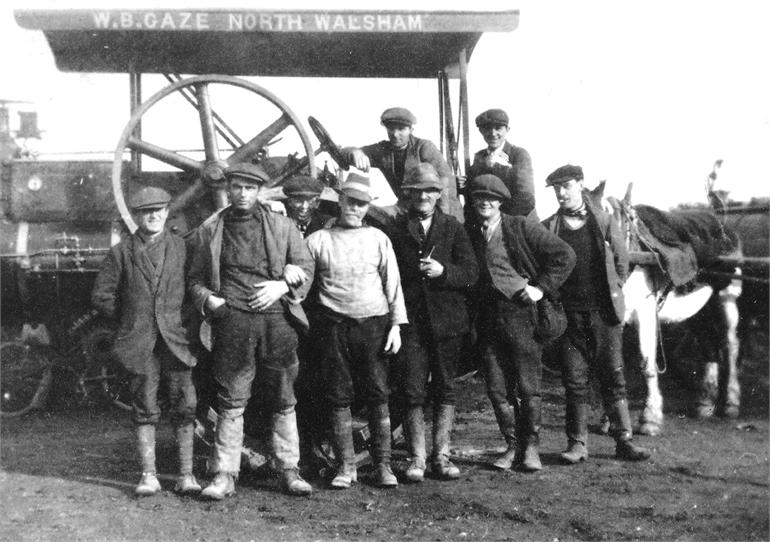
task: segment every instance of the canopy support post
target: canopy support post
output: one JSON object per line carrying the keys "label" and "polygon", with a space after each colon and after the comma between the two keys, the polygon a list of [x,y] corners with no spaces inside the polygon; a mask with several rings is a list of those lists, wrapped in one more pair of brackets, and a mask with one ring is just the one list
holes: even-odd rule
{"label": "canopy support post", "polygon": [[[141,73],[137,72],[132,68],[129,73],[130,93],[130,115],[133,116],[134,112],[141,106],[142,100],[141,77]],[[133,174],[136,175],[141,172],[141,153],[135,150],[131,150],[131,166]],[[141,123],[138,122],[132,136],[141,141]]]}
{"label": "canopy support post", "polygon": [[466,175],[470,169],[469,124],[468,97],[467,78],[467,53],[464,47],[459,54],[460,90],[459,102],[460,118],[458,122],[461,126],[457,127],[462,129],[463,148],[464,162],[463,160],[464,169],[461,174]]}

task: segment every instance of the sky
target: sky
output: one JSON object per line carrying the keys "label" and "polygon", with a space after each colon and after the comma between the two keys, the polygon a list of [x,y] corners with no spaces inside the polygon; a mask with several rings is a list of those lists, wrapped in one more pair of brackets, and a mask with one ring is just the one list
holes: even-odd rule
{"label": "sky", "polygon": [[[608,193],[622,196],[629,181],[634,183],[634,201],[668,208],[680,203],[705,202],[704,181],[716,159],[724,160],[716,188],[727,190],[735,201],[770,196],[770,2],[759,0],[536,1],[496,2],[474,1],[474,7],[520,10],[519,27],[512,32],[483,34],[470,59],[468,77],[470,118],[491,107],[505,108],[511,118],[510,142],[528,150],[533,160],[538,213],[545,217],[556,209],[555,197],[543,184],[548,173],[567,162],[583,166],[587,186],[606,179]],[[128,119],[128,77],[124,74],[59,73],[42,33],[19,28],[11,12],[19,4],[0,7],[0,65],[4,66],[0,98],[31,101],[14,107],[38,112],[43,139],[34,143],[42,154],[102,151],[108,160]],[[303,119],[312,114],[321,120],[337,144],[363,145],[385,138],[378,116],[383,109],[397,104],[410,108],[418,118],[415,135],[438,141],[436,83],[432,80],[326,80],[254,78],[257,83],[272,91]],[[323,4],[328,8],[377,9],[460,9],[468,3],[396,0],[386,4],[341,0]],[[310,1],[270,2],[264,7],[316,8]],[[22,7],[82,7],[76,3],[26,2]],[[142,2],[102,2],[98,7],[142,7]],[[471,152],[485,146],[474,126],[471,131]],[[174,7],[174,1],[145,3],[145,7]],[[205,1],[187,0],[182,7],[208,7]]]}

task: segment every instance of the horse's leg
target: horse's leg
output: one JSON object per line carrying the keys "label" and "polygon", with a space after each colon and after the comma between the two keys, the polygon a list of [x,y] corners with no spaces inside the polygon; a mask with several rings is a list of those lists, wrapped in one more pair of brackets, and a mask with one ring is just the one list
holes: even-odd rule
{"label": "horse's leg", "polygon": [[729,286],[719,292],[719,306],[724,320],[725,342],[719,352],[725,361],[724,368],[726,372],[725,378],[724,415],[731,418],[738,417],[740,404],[740,387],[738,371],[738,360],[740,349],[740,344],[738,335],[739,315],[737,300],[741,293],[741,282],[733,281]]}
{"label": "horse's leg", "polygon": [[639,421],[640,425],[638,432],[641,434],[655,436],[660,434],[663,424],[663,399],[660,391],[656,359],[658,338],[658,331],[655,301],[654,297],[650,297],[638,306],[636,310],[637,327],[639,338],[639,345],[643,363],[642,367],[647,389],[647,395],[644,409],[640,415]]}

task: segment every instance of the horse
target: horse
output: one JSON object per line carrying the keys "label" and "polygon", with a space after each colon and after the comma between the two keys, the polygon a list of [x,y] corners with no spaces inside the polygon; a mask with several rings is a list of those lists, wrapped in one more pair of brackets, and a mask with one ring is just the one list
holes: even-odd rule
{"label": "horse", "polygon": [[[738,377],[738,359],[740,347],[738,333],[739,315],[737,301],[742,291],[741,270],[733,262],[740,262],[741,252],[739,237],[719,222],[714,213],[707,209],[666,213],[649,206],[632,206],[630,184],[622,201],[612,197],[604,198],[605,181],[585,193],[587,197],[614,217],[626,241],[626,247],[631,255],[631,269],[623,290],[626,305],[625,324],[636,328],[643,375],[647,390],[644,408],[640,415],[638,433],[653,436],[660,434],[664,423],[663,400],[659,385],[658,346],[662,349],[661,326],[683,322],[698,340],[707,359],[703,360],[694,413],[696,417],[704,418],[719,414],[732,418],[739,416],[740,388]],[[641,211],[649,217],[672,221],[655,231],[639,217]],[[694,264],[689,280],[685,282],[682,261]],[[682,238],[689,219],[695,219],[697,226],[689,225],[690,231]],[[662,251],[669,247],[667,262]],[[663,241],[656,239],[655,234],[663,235]]]}

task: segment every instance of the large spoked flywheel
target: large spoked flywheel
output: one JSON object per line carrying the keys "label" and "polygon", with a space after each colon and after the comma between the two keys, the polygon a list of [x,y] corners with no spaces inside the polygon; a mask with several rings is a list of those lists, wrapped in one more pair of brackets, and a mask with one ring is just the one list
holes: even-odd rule
{"label": "large spoked flywheel", "polygon": [[264,190],[266,199],[279,192],[279,185],[290,176],[301,172],[316,177],[313,148],[299,118],[278,98],[265,88],[244,79],[221,75],[206,75],[177,80],[156,93],[134,111],[121,136],[115,152],[112,177],[114,197],[124,223],[133,232],[137,227],[128,207],[129,195],[141,185],[161,186],[172,194],[168,224],[174,232],[183,234],[195,228],[213,212],[228,205],[223,172],[229,165],[239,162],[259,163],[272,178]]}

